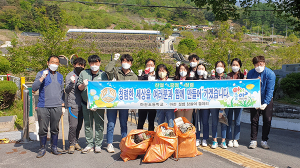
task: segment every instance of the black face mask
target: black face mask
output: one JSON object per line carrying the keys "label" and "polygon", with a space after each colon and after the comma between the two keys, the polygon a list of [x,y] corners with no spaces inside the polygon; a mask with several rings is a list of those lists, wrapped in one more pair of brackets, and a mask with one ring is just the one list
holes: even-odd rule
{"label": "black face mask", "polygon": [[75,67],[75,70],[79,75],[81,71],[85,69],[81,67]]}

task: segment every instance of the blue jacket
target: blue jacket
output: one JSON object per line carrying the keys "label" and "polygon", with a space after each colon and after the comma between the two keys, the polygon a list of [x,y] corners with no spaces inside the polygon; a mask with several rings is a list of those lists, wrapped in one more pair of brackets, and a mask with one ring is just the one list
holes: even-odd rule
{"label": "blue jacket", "polygon": [[255,69],[250,70],[247,75],[247,79],[256,79],[259,77],[261,77],[261,104],[269,104],[272,98],[273,98],[273,94],[275,85],[276,76],[274,72],[270,69],[266,67],[262,73],[258,73]]}
{"label": "blue jacket", "polygon": [[55,74],[51,74],[51,73],[48,68],[47,70],[49,71],[48,74],[45,79],[41,82],[38,80],[40,79],[42,75],[44,70],[37,73],[35,80],[32,86],[32,90],[35,91],[39,90],[39,97],[37,107],[42,107],[40,108],[49,107],[61,107],[64,102],[63,100],[64,94],[64,84],[63,75],[56,71]]}

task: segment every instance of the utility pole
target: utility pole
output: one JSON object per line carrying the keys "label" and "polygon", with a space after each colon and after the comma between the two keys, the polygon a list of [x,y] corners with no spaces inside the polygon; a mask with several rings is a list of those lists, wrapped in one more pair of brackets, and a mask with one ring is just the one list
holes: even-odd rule
{"label": "utility pole", "polygon": [[262,45],[263,43],[263,25],[262,27]]}
{"label": "utility pole", "polygon": [[287,23],[286,25],[286,39],[287,37]]}

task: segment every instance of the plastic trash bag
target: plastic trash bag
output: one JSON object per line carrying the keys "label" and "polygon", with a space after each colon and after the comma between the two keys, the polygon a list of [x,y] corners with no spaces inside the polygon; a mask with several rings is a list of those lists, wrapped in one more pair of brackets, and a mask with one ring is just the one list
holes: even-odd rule
{"label": "plastic trash bag", "polygon": [[219,110],[219,122],[228,126],[228,121],[227,116],[225,112],[225,110]]}

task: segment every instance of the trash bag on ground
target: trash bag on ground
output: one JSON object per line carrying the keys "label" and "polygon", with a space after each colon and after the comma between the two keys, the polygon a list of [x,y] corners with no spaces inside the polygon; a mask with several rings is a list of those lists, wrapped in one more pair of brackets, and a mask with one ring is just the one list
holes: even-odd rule
{"label": "trash bag on ground", "polygon": [[129,160],[135,160],[138,156],[139,155],[145,154],[145,153],[147,150],[153,139],[155,133],[154,131],[140,130],[131,130],[127,136],[122,139],[119,145],[119,146],[121,150],[121,154],[120,156],[123,160],[125,162]]}
{"label": "trash bag on ground", "polygon": [[176,151],[177,145],[177,137],[175,134],[174,128],[168,127],[168,125],[167,123],[163,123],[157,127],[157,130],[153,140],[151,144],[146,153],[142,162],[154,163],[155,162],[162,162],[166,160]]}
{"label": "trash bag on ground", "polygon": [[176,158],[193,157],[198,156],[196,155],[201,155],[203,154],[199,151],[198,150],[196,144],[196,130],[193,124],[192,124],[184,117],[179,117],[174,120],[174,126],[175,132],[178,137],[178,157],[177,154],[177,150],[174,154]]}
{"label": "trash bag on ground", "polygon": [[226,116],[225,110],[219,110],[219,122],[228,126],[229,126],[228,123],[227,114]]}

